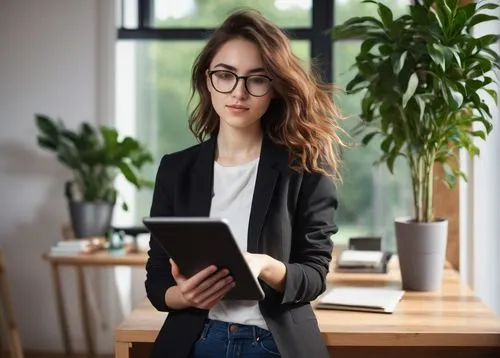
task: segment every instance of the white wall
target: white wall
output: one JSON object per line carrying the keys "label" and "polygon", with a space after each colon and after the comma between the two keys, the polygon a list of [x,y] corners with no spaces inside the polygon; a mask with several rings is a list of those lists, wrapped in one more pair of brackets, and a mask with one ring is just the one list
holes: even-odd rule
{"label": "white wall", "polygon": [[[63,185],[69,174],[51,154],[37,148],[34,114],[41,113],[62,118],[69,127],[76,127],[82,120],[94,123],[112,123],[114,119],[113,95],[114,47],[115,37],[112,0],[86,0],[82,1],[54,0],[0,0],[0,201],[0,244],[5,251],[8,276],[11,284],[16,316],[25,349],[54,352],[63,350],[62,341],[57,318],[51,277],[48,264],[42,260],[42,254],[56,241],[60,239],[60,225],[68,221]],[[98,323],[95,328],[98,333],[97,344],[99,352],[113,352],[113,328],[123,318],[117,304],[111,270],[88,270],[89,285],[95,293],[92,300],[94,317]],[[77,351],[85,349],[77,301],[74,270],[64,268],[63,277],[67,307],[69,314],[72,340]]]}
{"label": "white wall", "polygon": [[[477,294],[496,314],[500,315],[500,185],[500,112],[498,103],[494,103],[488,96],[483,94],[482,96],[490,108],[493,118],[493,130],[485,141],[478,138],[475,143],[480,149],[480,156],[471,159],[464,153],[460,156],[469,177],[469,182],[461,184],[460,202],[461,222],[460,245],[461,250],[460,261],[460,266],[461,275]],[[477,37],[489,34],[500,34],[500,21],[489,21],[474,27],[474,33]],[[500,49],[500,42],[492,47],[498,54]],[[497,9],[491,13],[499,17],[500,9]],[[499,0],[493,1],[498,4]],[[477,124],[480,129],[482,125]]]}

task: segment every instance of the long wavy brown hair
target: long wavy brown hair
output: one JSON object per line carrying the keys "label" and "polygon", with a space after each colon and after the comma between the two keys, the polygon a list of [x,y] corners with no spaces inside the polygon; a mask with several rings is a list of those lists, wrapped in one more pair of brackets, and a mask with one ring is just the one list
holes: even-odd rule
{"label": "long wavy brown hair", "polygon": [[301,60],[292,52],[289,39],[285,33],[255,10],[243,9],[232,13],[212,35],[194,63],[191,77],[192,92],[191,101],[197,93],[200,99],[190,116],[189,127],[199,141],[203,141],[206,137],[215,135],[219,127],[219,117],[213,108],[206,82],[206,71],[220,47],[229,40],[236,38],[243,38],[256,44],[261,51],[263,63],[273,79],[272,85],[278,98],[272,99],[268,109],[261,119],[262,130],[274,141],[287,147],[290,154],[290,166],[300,172],[305,171],[326,174],[336,180],[341,178],[339,174],[340,158],[337,151],[343,144],[338,135],[340,128],[337,123],[340,118],[340,114],[333,101],[334,86],[322,83],[314,70],[306,71]]}

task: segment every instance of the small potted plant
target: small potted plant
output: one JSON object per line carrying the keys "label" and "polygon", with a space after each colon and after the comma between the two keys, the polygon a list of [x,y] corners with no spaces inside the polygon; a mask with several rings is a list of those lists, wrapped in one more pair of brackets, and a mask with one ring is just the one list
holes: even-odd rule
{"label": "small potted plant", "polygon": [[360,127],[363,135],[362,143],[366,144],[376,138],[380,141],[381,155],[379,163],[385,163],[391,172],[397,158],[403,158],[409,166],[412,186],[414,217],[395,219],[396,242],[404,288],[408,290],[434,290],[440,288],[447,240],[447,218],[435,218],[433,207],[434,166],[437,162],[443,165],[446,183],[453,188],[459,178],[468,179],[459,168],[450,164],[450,159],[458,154],[458,149],[465,149],[472,157],[480,154],[474,138],[485,139],[492,129],[492,116],[485,98],[497,104],[497,89],[494,71],[500,68],[500,57],[489,47],[497,41],[496,35],[474,36],[472,29],[476,24],[498,19],[486,11],[496,9],[499,5],[487,2],[461,4],[456,0],[416,0],[409,8],[409,12],[395,19],[388,7],[376,1],[366,0],[367,6],[375,5],[378,16],[353,17],[332,29],[334,39],[362,39],[362,45],[354,63],[355,73],[345,89],[349,93],[363,92]]}
{"label": "small potted plant", "polygon": [[[68,129],[61,120],[57,121],[45,115],[37,114],[35,120],[38,130],[37,141],[41,148],[54,152],[58,160],[72,172],[74,178],[66,182],[65,192],[68,202],[72,228],[76,238],[99,236],[104,236],[109,229],[114,207],[119,194],[115,187],[115,178],[120,171],[125,178],[137,188],[152,187],[152,182],[142,177],[140,171],[145,164],[153,161],[152,154],[136,140],[130,137],[120,139],[116,130],[106,126],[95,128],[87,123],[82,123],[77,131]],[[128,210],[127,203],[122,200],[122,206],[124,210]]]}

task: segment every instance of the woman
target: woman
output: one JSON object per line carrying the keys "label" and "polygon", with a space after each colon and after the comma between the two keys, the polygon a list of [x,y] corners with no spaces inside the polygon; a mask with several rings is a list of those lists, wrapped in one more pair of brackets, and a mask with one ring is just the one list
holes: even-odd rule
{"label": "woman", "polygon": [[325,280],[331,258],[332,244],[330,236],[338,231],[333,219],[337,204],[335,186],[338,158],[334,148],[339,141],[335,119],[338,115],[327,87],[318,83],[314,76],[305,72],[297,58],[291,52],[289,41],[279,28],[253,10],[234,12],[214,33],[196,60],[192,75],[193,95],[199,94],[199,102],[190,117],[190,128],[202,144],[163,157],[158,170],[150,216],[206,216],[226,218],[250,266],[259,279],[265,293],[263,301],[226,301],[221,299],[235,285],[229,272],[210,266],[189,278],[181,275],[177,266],[155,242],[151,239],[147,271],[146,288],[149,299],[158,310],[170,312],[153,348],[153,357],[273,357],[328,357],[310,302],[325,290]]}

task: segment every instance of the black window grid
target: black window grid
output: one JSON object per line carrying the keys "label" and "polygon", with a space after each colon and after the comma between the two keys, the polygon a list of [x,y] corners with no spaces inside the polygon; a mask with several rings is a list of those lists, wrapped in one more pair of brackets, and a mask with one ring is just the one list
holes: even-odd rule
{"label": "black window grid", "polygon": [[[333,25],[334,19],[334,1],[326,0],[312,0],[312,27],[288,28],[289,27],[282,28],[292,40],[307,40],[310,44],[310,54],[323,81],[330,82],[334,81],[332,64],[334,55],[333,51],[334,47],[330,36],[328,32]],[[210,28],[157,28],[153,26],[153,0],[137,0],[138,17],[137,22],[137,28],[129,28],[123,27],[124,20],[123,7],[124,0],[121,0],[121,25],[117,31],[117,37],[121,40],[156,40],[175,41],[206,40],[210,35],[214,29]]]}

